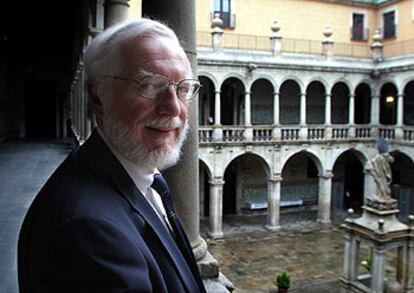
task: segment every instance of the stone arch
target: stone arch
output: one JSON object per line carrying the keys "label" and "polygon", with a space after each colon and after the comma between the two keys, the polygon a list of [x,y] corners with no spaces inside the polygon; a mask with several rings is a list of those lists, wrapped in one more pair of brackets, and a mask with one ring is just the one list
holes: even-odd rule
{"label": "stone arch", "polygon": [[[303,93],[305,87],[303,81],[299,78],[295,76],[291,76],[289,75],[282,78],[279,83],[280,84],[280,88],[285,82],[290,81],[292,81],[296,83],[299,87],[300,94],[301,93]],[[280,89],[279,87],[279,91],[280,93]]]}
{"label": "stone arch", "polygon": [[244,105],[244,95],[246,91],[245,86],[241,78],[230,76],[222,82],[220,90],[221,112],[221,124],[226,125],[241,125],[243,121]]}
{"label": "stone arch", "polygon": [[380,93],[380,124],[387,125],[395,125],[396,123],[397,115],[398,89],[395,84],[390,82],[386,82],[381,86]]}
{"label": "stone arch", "polygon": [[200,77],[205,77],[212,81],[215,89],[219,89],[219,81],[218,81],[216,76],[213,74],[209,72],[201,70],[197,72],[199,78]]}
{"label": "stone arch", "polygon": [[407,82],[406,82],[404,87],[403,90],[403,123],[406,125],[414,125],[414,79],[412,79]]}
{"label": "stone arch", "polygon": [[287,79],[282,83],[280,87],[279,92],[280,124],[292,124],[296,125],[300,123],[300,110],[301,88],[300,84],[295,80],[291,79]]}
{"label": "stone arch", "polygon": [[244,153],[233,158],[227,165],[224,171],[223,178],[224,182],[223,191],[223,214],[239,214],[243,213],[243,209],[249,209],[254,210],[257,208],[264,208],[267,203],[267,181],[270,176],[270,167],[264,158],[257,154],[251,153]]}
{"label": "stone arch", "polygon": [[343,150],[336,158],[332,167],[332,171],[333,175],[331,191],[331,217],[333,221],[343,220],[346,216],[346,211],[351,207],[356,213],[361,213],[362,204],[363,204],[365,186],[365,179],[364,168],[366,161],[365,156],[360,152],[352,148],[351,149]]}
{"label": "stone arch", "polygon": [[341,77],[342,78],[337,78],[332,84],[329,90],[329,92],[333,92],[332,91],[336,84],[340,83],[344,83],[348,88],[350,93],[353,92],[354,88],[352,82],[345,78]]}
{"label": "stone arch", "polygon": [[215,94],[216,88],[213,80],[203,75],[201,75],[198,77],[202,86],[199,93],[199,99],[198,103],[199,109],[199,125],[210,125],[214,124],[215,114]]}
{"label": "stone arch", "polygon": [[306,89],[306,124],[324,124],[325,122],[326,93],[327,88],[325,84],[319,80],[316,79],[309,83]]}
{"label": "stone arch", "polygon": [[253,79],[249,82],[247,82],[246,87],[249,90],[247,91],[251,91],[251,88],[254,83],[259,80],[267,80],[272,86],[275,92],[278,87],[277,88],[277,83],[271,75],[264,73],[258,73],[260,74],[255,74]]}
{"label": "stone arch", "polygon": [[372,88],[369,84],[362,82],[357,85],[354,91],[354,120],[355,124],[369,124],[371,121],[371,104]]}
{"label": "stone arch", "polygon": [[210,206],[209,207],[210,191],[209,185],[213,178],[212,171],[211,167],[207,162],[200,158],[199,159],[199,196],[200,216],[209,216]]}
{"label": "stone arch", "polygon": [[281,203],[280,205],[282,209],[289,209],[293,208],[297,211],[301,213],[301,217],[306,217],[306,219],[316,220],[319,200],[319,176],[323,174],[322,164],[319,158],[314,154],[308,151],[299,151],[286,158],[282,168],[281,197]]}
{"label": "stone arch", "polygon": [[350,90],[348,84],[342,81],[339,81],[333,85],[331,89],[331,110],[330,108],[331,114],[331,124],[345,124],[349,123],[349,104]]}
{"label": "stone arch", "polygon": [[267,79],[256,79],[251,85],[251,121],[253,125],[272,125],[274,117],[273,116],[273,98],[274,88],[272,83]]}
{"label": "stone arch", "polygon": [[414,164],[413,160],[410,156],[403,152],[399,150],[395,150],[390,152],[394,159],[394,161],[391,165],[392,175],[391,192],[391,196],[398,201],[398,206],[399,212],[398,216],[399,220],[404,222],[408,222],[408,217],[410,214],[414,214]]}
{"label": "stone arch", "polygon": [[306,88],[308,88],[310,84],[314,83],[315,82],[319,83],[323,85],[325,93],[326,91],[327,93],[330,87],[328,82],[323,78],[319,76],[315,76],[308,80]]}

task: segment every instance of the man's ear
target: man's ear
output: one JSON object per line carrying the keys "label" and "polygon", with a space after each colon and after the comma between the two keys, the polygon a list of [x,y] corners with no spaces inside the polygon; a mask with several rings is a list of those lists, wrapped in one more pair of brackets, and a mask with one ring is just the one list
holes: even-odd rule
{"label": "man's ear", "polygon": [[95,113],[96,119],[98,123],[102,121],[103,117],[103,111],[104,113],[103,107],[103,103],[96,93],[96,86],[92,83],[88,83],[87,88],[89,98],[92,105]]}

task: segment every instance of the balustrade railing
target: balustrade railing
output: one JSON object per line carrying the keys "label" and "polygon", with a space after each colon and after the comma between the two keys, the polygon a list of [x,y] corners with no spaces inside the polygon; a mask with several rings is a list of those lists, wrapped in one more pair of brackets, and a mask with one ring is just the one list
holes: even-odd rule
{"label": "balustrade railing", "polygon": [[272,140],[272,132],[273,128],[271,127],[256,127],[254,128],[253,129],[253,140],[256,141],[268,141]]}
{"label": "balustrade railing", "polygon": [[282,128],[281,133],[281,140],[299,140],[299,136],[300,130],[299,128]]}
{"label": "balustrade railing", "polygon": [[308,131],[307,136],[308,140],[320,140],[325,138],[325,128],[323,127],[312,127],[307,129]]}
{"label": "balustrade railing", "polygon": [[346,141],[347,140],[358,140],[363,141],[372,140],[380,137],[388,140],[414,143],[414,127],[404,126],[397,131],[395,126],[386,126],[374,127],[367,125],[344,126],[330,125],[308,125],[307,127],[281,126],[223,126],[217,128],[217,126],[199,126],[199,143],[212,143],[219,142],[223,143],[242,142],[248,141],[258,143],[262,142],[291,141],[313,141],[336,140]]}
{"label": "balustrade railing", "polygon": [[346,128],[344,127],[336,128],[336,127],[332,129],[332,139],[336,139],[340,140],[344,139],[348,139],[349,132],[349,128],[347,126]]}
{"label": "balustrade railing", "polygon": [[388,139],[394,139],[395,137],[395,130],[394,126],[390,127],[383,127],[379,128],[379,135],[381,138]]}
{"label": "balustrade railing", "polygon": [[225,127],[227,128],[223,128],[223,141],[226,142],[237,142],[244,141],[245,137],[245,131],[244,127]]}

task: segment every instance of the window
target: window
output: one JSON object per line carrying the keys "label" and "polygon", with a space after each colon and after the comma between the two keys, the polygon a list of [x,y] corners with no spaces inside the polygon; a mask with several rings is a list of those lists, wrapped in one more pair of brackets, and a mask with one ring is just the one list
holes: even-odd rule
{"label": "window", "polygon": [[363,14],[357,13],[353,13],[352,19],[351,38],[352,40],[359,41],[366,41],[368,38],[368,29],[364,27],[364,19],[365,15]]}
{"label": "window", "polygon": [[231,4],[231,0],[214,0],[214,10],[213,17],[215,14],[219,14],[223,22],[223,27],[226,28],[234,28],[235,26],[235,17],[231,10],[232,6]]}
{"label": "window", "polygon": [[391,11],[383,14],[383,25],[384,23],[383,30],[383,38],[386,39],[395,38],[396,36],[395,14],[395,11]]}

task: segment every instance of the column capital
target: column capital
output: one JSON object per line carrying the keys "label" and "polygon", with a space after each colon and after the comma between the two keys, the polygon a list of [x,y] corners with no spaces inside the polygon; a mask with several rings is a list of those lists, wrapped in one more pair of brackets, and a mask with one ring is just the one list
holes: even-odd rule
{"label": "column capital", "polygon": [[245,91],[244,93],[245,95],[249,94],[249,95],[253,92],[251,91]]}
{"label": "column capital", "polygon": [[280,175],[276,175],[271,178],[268,178],[267,181],[270,182],[274,183],[278,182],[282,182],[283,180],[283,179]]}
{"label": "column capital", "polygon": [[210,180],[207,182],[211,185],[216,186],[224,185],[225,181],[222,179],[216,179],[212,180]]}
{"label": "column capital", "polygon": [[221,92],[221,90],[215,90],[214,93],[216,94],[220,94]]}
{"label": "column capital", "polygon": [[334,176],[332,171],[330,170],[326,170],[323,174],[319,176],[320,178],[327,179],[332,179]]}
{"label": "column capital", "polygon": [[273,93],[274,97],[275,95],[279,95],[281,93],[278,91],[274,91]]}

